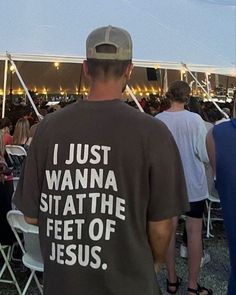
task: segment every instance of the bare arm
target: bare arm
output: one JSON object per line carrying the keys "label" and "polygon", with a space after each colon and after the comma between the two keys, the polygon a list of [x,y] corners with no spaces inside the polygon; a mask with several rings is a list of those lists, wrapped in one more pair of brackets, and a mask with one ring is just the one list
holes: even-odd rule
{"label": "bare arm", "polygon": [[160,263],[164,263],[165,261],[167,249],[170,241],[173,228],[172,225],[172,219],[168,219],[164,220],[155,222],[149,222],[148,225],[148,233],[150,246],[152,250],[154,258],[155,263],[159,264]]}
{"label": "bare arm", "polygon": [[28,146],[30,145],[32,141],[32,137],[29,137],[26,143]]}
{"label": "bare arm", "polygon": [[25,216],[24,217],[26,222],[33,225],[38,225],[38,219],[36,218],[32,218]]}
{"label": "bare arm", "polygon": [[206,139],[206,143],[207,151],[211,167],[212,167],[213,172],[214,176],[216,175],[216,171],[215,156],[215,145],[213,136],[212,131],[214,129],[210,129],[207,135]]}

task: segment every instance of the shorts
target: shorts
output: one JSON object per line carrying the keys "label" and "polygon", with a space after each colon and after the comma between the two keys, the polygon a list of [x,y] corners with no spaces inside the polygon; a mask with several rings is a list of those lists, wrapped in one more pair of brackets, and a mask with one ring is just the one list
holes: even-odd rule
{"label": "shorts", "polygon": [[189,217],[196,218],[203,218],[203,216],[205,205],[205,199],[203,200],[194,202],[190,202],[190,211],[186,212],[186,214],[185,215]]}

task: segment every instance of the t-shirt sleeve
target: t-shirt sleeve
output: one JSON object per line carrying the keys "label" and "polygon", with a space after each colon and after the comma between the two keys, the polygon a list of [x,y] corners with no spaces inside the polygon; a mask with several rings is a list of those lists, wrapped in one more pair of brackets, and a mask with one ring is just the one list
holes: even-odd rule
{"label": "t-shirt sleeve", "polygon": [[177,216],[189,211],[189,205],[184,174],[183,168],[178,149],[173,137],[168,129],[164,124],[160,122],[158,127],[154,133],[150,134],[148,147],[149,157],[149,170],[150,192],[148,210],[148,221],[157,221]]}
{"label": "t-shirt sleeve", "polygon": [[23,166],[21,172],[20,178],[14,195],[13,202],[18,210],[22,211],[25,216],[32,218],[38,218],[39,210],[40,197],[41,185],[41,178],[42,176],[38,173],[39,169],[38,168],[39,162],[37,159],[38,151],[37,153],[38,145],[37,133],[31,144],[29,148],[28,153]]}

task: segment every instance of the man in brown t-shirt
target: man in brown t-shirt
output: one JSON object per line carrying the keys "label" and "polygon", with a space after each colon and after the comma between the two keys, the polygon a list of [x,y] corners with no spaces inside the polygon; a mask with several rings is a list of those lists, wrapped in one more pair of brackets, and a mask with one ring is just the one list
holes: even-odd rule
{"label": "man in brown t-shirt", "polygon": [[155,277],[154,262],[163,263],[171,233],[171,217],[176,216],[188,210],[188,203],[182,166],[177,148],[172,136],[164,124],[122,102],[121,97],[132,71],[132,42],[129,33],[122,29],[109,26],[94,30],[88,37],[86,45],[87,59],[84,63],[84,72],[92,84],[87,100],[77,102],[53,114],[47,116],[39,125],[28,153],[24,173],[15,195],[15,204],[25,214],[27,222],[39,225],[41,246],[44,263],[44,293],[48,295],[54,294],[56,286],[56,295],[131,295],[146,295],[161,294]]}

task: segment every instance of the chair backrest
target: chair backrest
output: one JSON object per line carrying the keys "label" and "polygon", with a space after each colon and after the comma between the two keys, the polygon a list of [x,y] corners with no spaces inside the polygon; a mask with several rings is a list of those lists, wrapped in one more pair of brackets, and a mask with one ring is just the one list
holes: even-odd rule
{"label": "chair backrest", "polygon": [[12,167],[13,168],[12,172],[14,177],[19,177],[20,175],[23,163],[27,155],[27,153],[25,149],[21,146],[15,145],[6,145],[5,149],[8,156],[9,162],[8,160],[8,165]]}
{"label": "chair backrest", "polygon": [[[42,260],[39,239],[39,229],[37,226],[28,224],[25,220],[23,215],[21,211],[17,210],[10,210],[7,215],[7,219],[15,235],[18,242],[23,253],[27,253],[36,260],[41,262]],[[19,232],[23,232],[24,240],[24,246],[19,236]]]}
{"label": "chair backrest", "polygon": [[9,154],[7,155],[23,156],[27,156],[27,152],[26,151],[22,146],[16,145],[7,145],[5,146],[6,152]]}

